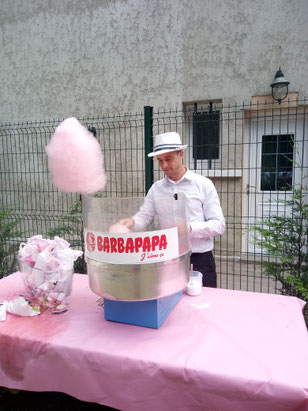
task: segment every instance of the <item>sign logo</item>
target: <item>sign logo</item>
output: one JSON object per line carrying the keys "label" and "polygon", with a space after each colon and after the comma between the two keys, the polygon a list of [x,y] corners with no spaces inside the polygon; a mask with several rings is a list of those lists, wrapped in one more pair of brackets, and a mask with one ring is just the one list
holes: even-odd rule
{"label": "sign logo", "polygon": [[95,236],[92,232],[88,231],[86,235],[86,239],[87,249],[89,252],[93,252],[95,249]]}
{"label": "sign logo", "polygon": [[121,264],[150,263],[158,262],[172,259],[179,256],[178,230],[177,226],[164,230],[133,233],[106,233],[84,230],[84,236],[86,240],[86,246],[85,255],[97,261],[108,263]]}

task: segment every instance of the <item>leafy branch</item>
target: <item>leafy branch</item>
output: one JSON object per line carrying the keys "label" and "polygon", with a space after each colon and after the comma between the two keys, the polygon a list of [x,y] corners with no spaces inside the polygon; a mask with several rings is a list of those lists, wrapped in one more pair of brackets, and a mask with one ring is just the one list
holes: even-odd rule
{"label": "leafy branch", "polygon": [[[69,211],[69,213],[61,217],[61,221],[59,225],[53,228],[47,232],[47,237],[52,238],[55,236],[63,237],[64,238],[69,236],[70,243],[72,247],[77,246],[81,247],[84,252],[83,231],[83,227],[81,215],[82,210],[81,207],[81,201],[79,198],[73,205]],[[74,271],[78,273],[86,273],[87,269],[84,254],[78,258],[74,265]]]}
{"label": "leafy branch", "polygon": [[271,257],[270,261],[262,261],[266,274],[272,277],[281,284],[280,292],[283,294],[296,296],[308,302],[308,212],[307,195],[308,189],[304,184],[305,177],[303,173],[303,168],[300,164],[301,175],[300,176],[300,183],[294,187],[290,200],[282,200],[278,203],[283,203],[286,210],[291,210],[286,214],[281,216],[273,215],[263,218],[262,223],[254,225],[251,230],[255,233],[254,238],[255,243],[264,252]]}
{"label": "leafy branch", "polygon": [[0,278],[10,274],[16,270],[17,260],[17,252],[19,248],[19,241],[15,240],[21,237],[21,232],[16,229],[16,228],[20,220],[12,218],[12,212],[8,209],[0,209]]}

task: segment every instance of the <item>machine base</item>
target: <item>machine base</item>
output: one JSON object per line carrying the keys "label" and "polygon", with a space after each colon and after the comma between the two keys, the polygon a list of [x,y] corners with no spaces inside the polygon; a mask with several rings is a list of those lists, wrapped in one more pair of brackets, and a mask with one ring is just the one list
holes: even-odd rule
{"label": "machine base", "polygon": [[130,324],[146,327],[158,329],[180,299],[182,295],[183,291],[179,291],[173,295],[157,299],[144,301],[121,301],[104,299],[104,304],[105,318],[106,320]]}

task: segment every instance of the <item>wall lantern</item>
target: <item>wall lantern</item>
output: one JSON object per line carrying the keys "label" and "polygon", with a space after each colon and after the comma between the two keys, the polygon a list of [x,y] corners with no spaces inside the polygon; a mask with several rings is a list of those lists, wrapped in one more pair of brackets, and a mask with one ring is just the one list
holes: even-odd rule
{"label": "wall lantern", "polygon": [[290,83],[285,79],[280,67],[279,66],[279,70],[276,73],[275,78],[272,84],[271,83],[272,91],[272,96],[274,100],[278,101],[279,104],[287,97],[288,93],[288,86]]}

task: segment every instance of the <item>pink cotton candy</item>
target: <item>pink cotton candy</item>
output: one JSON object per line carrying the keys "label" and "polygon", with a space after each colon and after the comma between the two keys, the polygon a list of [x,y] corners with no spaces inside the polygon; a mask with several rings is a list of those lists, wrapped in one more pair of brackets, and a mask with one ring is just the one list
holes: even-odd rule
{"label": "pink cotton candy", "polygon": [[61,192],[78,192],[82,194],[91,194],[103,189],[106,183],[106,179],[103,164],[103,155],[99,143],[90,131],[89,131],[74,118],[68,118],[61,123],[56,129],[45,149],[48,156],[48,160],[49,168],[53,175],[53,183]]}
{"label": "pink cotton candy", "polygon": [[111,226],[110,227],[108,231],[110,233],[130,233],[130,229],[126,226],[118,222],[119,223],[115,223]]}

